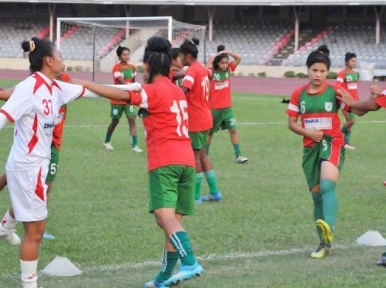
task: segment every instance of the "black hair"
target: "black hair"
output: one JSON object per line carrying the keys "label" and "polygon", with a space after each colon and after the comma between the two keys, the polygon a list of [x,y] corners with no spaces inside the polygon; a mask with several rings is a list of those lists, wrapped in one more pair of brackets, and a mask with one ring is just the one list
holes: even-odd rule
{"label": "black hair", "polygon": [[329,70],[331,65],[331,61],[329,58],[329,53],[330,51],[326,45],[321,45],[315,50],[310,53],[306,61],[306,64],[307,68],[310,68],[313,64],[318,63],[323,63],[326,65],[327,69],[328,70]]}
{"label": "black hair", "polygon": [[29,68],[31,73],[42,70],[44,61],[44,57],[53,57],[54,52],[56,48],[54,43],[48,40],[44,39],[42,40],[34,36],[30,41],[22,41],[21,46],[24,52],[29,52],[29,60],[30,66]]}
{"label": "black hair", "polygon": [[130,54],[130,49],[126,47],[122,46],[119,45],[117,49],[116,48],[116,53],[118,57],[122,57],[121,56],[124,51],[128,51]]}
{"label": "black hair", "polygon": [[149,66],[149,72],[148,83],[152,83],[154,80],[154,76],[158,74],[168,77],[171,65],[171,57],[169,52],[171,48],[171,44],[167,39],[160,37],[151,37],[148,41],[145,49],[144,62]]}
{"label": "black hair", "polygon": [[217,52],[220,52],[225,50],[225,45],[221,45],[223,44],[217,46]]}
{"label": "black hair", "polygon": [[143,59],[143,63],[147,64],[150,56],[153,52],[165,51],[169,51],[171,47],[171,46],[170,42],[166,39],[161,37],[155,36],[148,39],[147,44],[145,48]]}
{"label": "black hair", "polygon": [[356,58],[357,57],[355,53],[347,52],[345,55],[345,62],[347,62],[353,58]]}
{"label": "black hair", "polygon": [[[221,60],[225,58],[229,59],[229,58],[228,54],[224,53],[220,53],[222,54],[217,55],[214,59],[212,64],[214,69],[215,70],[219,70],[219,64],[221,61]],[[218,45],[217,48],[217,52],[220,52],[225,50],[225,46],[223,45]]]}
{"label": "black hair", "polygon": [[176,47],[174,47],[170,49],[169,52],[170,55],[173,60],[177,59],[179,55],[180,51],[180,48]]}
{"label": "black hair", "polygon": [[198,55],[198,50],[197,46],[199,45],[199,39],[195,38],[191,38],[193,39],[191,40],[186,39],[182,44],[180,47],[180,53],[184,54],[185,55],[190,55],[194,58],[196,59]]}

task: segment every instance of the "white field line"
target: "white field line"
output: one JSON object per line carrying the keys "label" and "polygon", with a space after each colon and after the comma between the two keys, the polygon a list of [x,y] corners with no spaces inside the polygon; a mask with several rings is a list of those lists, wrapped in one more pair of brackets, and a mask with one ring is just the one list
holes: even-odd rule
{"label": "white field line", "polygon": [[[289,255],[298,254],[310,252],[311,253],[315,247],[304,247],[302,248],[293,248],[285,250],[262,250],[257,252],[247,253],[218,254],[213,254],[198,256],[197,259],[202,262],[211,261],[226,261],[224,260],[250,259],[263,257],[270,256],[274,256]],[[100,271],[106,271],[123,270],[133,268],[143,268],[157,266],[161,265],[161,259],[158,261],[148,261],[137,263],[125,263],[117,265],[108,265],[89,267],[84,267],[83,270],[85,272]],[[346,249],[358,245],[334,245],[334,249]]]}
{"label": "white field line", "polygon": [[[236,124],[238,125],[283,125],[288,123],[284,121],[273,121],[271,122],[240,122]],[[83,128],[104,128],[109,126],[107,125],[90,125],[86,124],[88,125],[65,125],[65,128],[76,128],[74,129]],[[357,121],[356,124],[385,124],[386,120],[371,120],[369,121]],[[9,125],[2,128],[3,129],[11,129],[15,128],[11,125]],[[116,128],[125,128],[126,130],[126,125],[120,125]],[[137,125],[142,126],[142,125],[138,123]]]}
{"label": "white field line", "polygon": [[[220,254],[212,254],[200,256],[197,257],[198,260],[203,262],[210,261],[222,261],[229,260],[246,259],[250,259],[264,257],[268,256],[287,255],[299,254],[313,251],[313,248],[309,247],[302,248],[293,248],[285,250],[262,250],[257,252],[247,253]],[[88,267],[83,269],[85,272],[90,271],[108,271],[125,269],[132,268],[141,268],[146,267],[157,266],[161,264],[161,260],[157,261],[149,261],[138,263],[125,263],[118,265],[109,265],[92,267]],[[349,246],[341,245],[334,245],[334,249],[347,249],[355,245],[347,245]]]}
{"label": "white field line", "polygon": [[[307,247],[309,246],[301,248],[292,248],[284,250],[262,250],[257,252],[245,253],[217,254],[212,254],[200,256],[197,256],[197,258],[200,262],[215,261],[221,261],[242,259],[249,260],[254,258],[258,258],[270,256],[278,256],[299,254],[306,253],[311,253],[315,247]],[[86,267],[79,267],[83,272],[106,271],[128,270],[131,269],[139,268],[156,267],[161,265],[161,259],[157,260],[159,261],[152,260],[136,263],[124,263],[116,265],[106,265]],[[341,245],[337,244],[333,246],[333,249],[348,249],[354,247],[358,247],[358,245],[354,243],[347,245]],[[12,273],[2,275],[3,278],[12,278],[19,277],[19,273],[17,274]],[[41,269],[38,273],[42,273]]]}

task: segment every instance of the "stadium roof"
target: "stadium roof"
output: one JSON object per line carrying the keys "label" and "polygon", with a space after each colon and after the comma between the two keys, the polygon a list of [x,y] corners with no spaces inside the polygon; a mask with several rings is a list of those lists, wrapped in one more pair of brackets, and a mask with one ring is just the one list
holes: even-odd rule
{"label": "stadium roof", "polygon": [[[124,5],[122,4],[129,5],[204,5],[217,6],[228,5],[239,6],[243,5],[248,6],[300,6],[321,5],[319,6],[336,5],[343,6],[350,5],[354,6],[363,5],[386,5],[386,0],[342,0],[338,1],[334,0],[242,0],[238,1],[232,0],[219,0],[215,1],[211,0],[150,0],[146,1],[140,0],[67,0],[27,0],[29,1],[21,0],[13,0],[12,3],[42,3],[61,4],[65,3],[78,4],[89,4]],[[10,3],[12,1],[0,0],[0,2],[6,2]]]}

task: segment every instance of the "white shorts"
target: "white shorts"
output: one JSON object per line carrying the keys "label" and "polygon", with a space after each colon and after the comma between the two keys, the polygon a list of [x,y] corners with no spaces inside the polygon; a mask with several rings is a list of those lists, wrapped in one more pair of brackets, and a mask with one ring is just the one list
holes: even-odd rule
{"label": "white shorts", "polygon": [[48,171],[49,164],[49,160],[43,160],[39,166],[31,167],[31,169],[22,171],[6,171],[7,185],[16,220],[20,222],[31,222],[43,220],[47,218],[47,186],[45,182]]}

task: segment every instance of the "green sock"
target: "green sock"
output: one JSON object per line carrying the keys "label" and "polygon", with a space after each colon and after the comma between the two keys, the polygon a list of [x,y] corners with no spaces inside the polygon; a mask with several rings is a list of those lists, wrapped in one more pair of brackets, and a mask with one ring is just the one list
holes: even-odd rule
{"label": "green sock", "polygon": [[193,265],[196,261],[193,251],[191,247],[188,235],[185,231],[179,231],[174,233],[170,236],[170,237],[169,241],[173,247],[177,252],[182,265],[189,265],[187,266]]}
{"label": "green sock", "polygon": [[161,283],[165,281],[170,278],[173,272],[175,265],[176,265],[179,258],[179,254],[177,252],[173,252],[165,250],[164,251],[164,252],[161,269],[159,273],[156,278],[157,283]]}
{"label": "green sock", "polygon": [[324,220],[331,228],[331,229],[335,229],[334,228],[336,221],[338,209],[338,202],[335,190],[337,184],[333,181],[328,179],[322,179],[320,182],[320,186],[321,190]]}
{"label": "green sock", "polygon": [[137,147],[138,142],[137,139],[137,135],[131,135],[132,143],[132,147],[133,149],[136,145]]}
{"label": "green sock", "polygon": [[195,200],[196,200],[200,199],[201,195],[201,186],[203,174],[201,171],[200,173],[196,173],[195,180]]}
{"label": "green sock", "polygon": [[112,135],[112,132],[107,131],[105,138],[105,143],[109,143],[111,139]]}
{"label": "green sock", "polygon": [[[314,219],[315,221],[319,219],[320,219],[324,220],[323,209],[323,205],[322,194],[320,193],[315,193],[311,192],[314,204]],[[322,242],[322,234],[320,230],[318,229],[316,229],[320,242]]]}
{"label": "green sock", "polygon": [[236,158],[241,155],[241,153],[240,144],[233,144],[233,146]]}
{"label": "green sock", "polygon": [[348,130],[345,134],[345,144],[349,144],[350,142],[351,130]]}
{"label": "green sock", "polygon": [[217,194],[219,191],[217,184],[216,177],[213,169],[206,172],[204,172],[205,176],[206,179],[209,186],[209,190],[210,194]]}
{"label": "green sock", "polygon": [[341,129],[341,131],[344,135],[345,140],[345,144],[348,144],[350,139],[351,131],[352,130],[349,130],[343,126]]}
{"label": "green sock", "polygon": [[205,151],[207,156],[209,156],[210,145],[208,142],[205,146]]}

